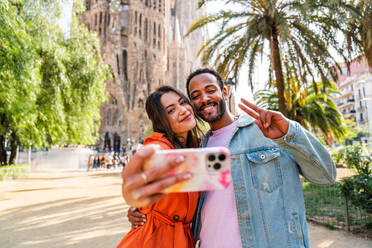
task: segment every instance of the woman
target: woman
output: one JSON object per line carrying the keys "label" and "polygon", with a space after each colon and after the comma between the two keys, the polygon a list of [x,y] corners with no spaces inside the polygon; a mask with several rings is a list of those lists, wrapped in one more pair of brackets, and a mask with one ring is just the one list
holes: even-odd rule
{"label": "woman", "polygon": [[[190,231],[190,226],[196,207],[199,195],[198,191],[189,193],[172,193],[167,195],[159,201],[151,206],[140,208],[140,212],[146,214],[147,221],[143,226],[131,230],[123,239],[118,246],[118,248],[135,248],[139,247],[152,248],[158,247],[167,248],[189,248],[194,247],[194,241]],[[144,145],[153,144],[159,145],[160,149],[191,148],[199,147],[199,129],[195,117],[193,108],[186,96],[176,89],[169,86],[163,86],[151,94],[146,101],[146,111],[148,116],[152,123],[154,133],[144,141]],[[125,170],[123,175],[125,178]]]}

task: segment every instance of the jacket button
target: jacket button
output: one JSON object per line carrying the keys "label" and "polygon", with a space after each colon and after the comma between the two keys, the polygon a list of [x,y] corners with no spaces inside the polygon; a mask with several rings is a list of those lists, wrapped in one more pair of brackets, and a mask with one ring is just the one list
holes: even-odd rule
{"label": "jacket button", "polygon": [[179,216],[178,215],[174,215],[173,218],[174,221],[179,221]]}
{"label": "jacket button", "polygon": [[264,160],[266,158],[265,154],[261,154],[260,156],[261,160]]}

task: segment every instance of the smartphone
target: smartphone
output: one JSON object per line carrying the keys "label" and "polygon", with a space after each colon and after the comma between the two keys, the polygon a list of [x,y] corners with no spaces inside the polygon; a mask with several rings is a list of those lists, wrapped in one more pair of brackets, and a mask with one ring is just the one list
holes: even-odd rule
{"label": "smartphone", "polygon": [[224,147],[210,147],[208,148],[180,149],[164,150],[156,151],[152,157],[144,164],[143,169],[147,170],[152,167],[160,165],[169,157],[183,155],[185,160],[181,165],[168,172],[164,177],[182,172],[192,172],[192,177],[188,180],[184,181],[167,188],[163,193],[179,192],[183,192],[206,191],[211,190],[224,189],[228,187],[232,180],[231,178],[230,161],[230,153],[228,149]]}

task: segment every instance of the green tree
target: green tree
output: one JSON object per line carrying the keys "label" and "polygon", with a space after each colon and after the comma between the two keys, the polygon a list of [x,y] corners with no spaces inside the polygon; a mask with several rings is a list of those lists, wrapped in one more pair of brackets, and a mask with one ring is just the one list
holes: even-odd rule
{"label": "green tree", "polygon": [[[330,48],[334,49],[346,61],[350,60],[347,48],[340,45],[335,36],[338,31],[345,33],[347,29],[347,19],[351,16],[358,17],[359,13],[357,9],[341,0],[286,0],[227,0],[226,2],[240,7],[240,11],[222,10],[215,14],[208,15],[193,23],[188,33],[193,31],[209,23],[215,22],[220,23],[219,32],[201,47],[199,53],[202,53],[202,58],[205,63],[214,58],[218,71],[226,77],[232,72],[236,78],[243,63],[248,63],[249,82],[252,86],[252,75],[255,63],[259,57],[268,57],[270,64],[268,74],[270,83],[275,85],[278,95],[278,110],[287,116],[289,110],[286,105],[285,92],[285,80],[284,75],[305,85],[313,84],[314,91],[318,93],[317,77],[323,82],[323,93],[330,82],[328,76],[330,72],[334,80],[337,76],[336,69],[340,69],[334,57],[330,53]],[[199,0],[199,7],[206,3],[214,0]],[[269,48],[269,53],[265,53],[265,47]],[[328,68],[335,68],[331,72]]]}
{"label": "green tree", "polygon": [[[58,11],[57,1],[10,1],[1,2],[1,25],[0,37],[1,41],[0,49],[4,54],[0,59],[1,64],[0,73],[0,85],[1,89],[0,112],[1,119],[0,128],[0,160],[2,164],[13,163],[18,145],[41,147],[62,143],[77,144],[91,144],[95,142],[100,117],[99,108],[102,102],[106,99],[105,88],[105,81],[109,75],[107,66],[103,62],[99,50],[100,46],[96,35],[89,32],[85,26],[78,23],[78,14],[84,1],[76,1],[74,7],[70,38],[66,40],[57,25]],[[5,142],[10,141],[11,157],[7,161]]]}
{"label": "green tree", "polygon": [[[314,88],[309,88],[301,89],[297,83],[291,82],[286,85],[286,90],[289,100],[286,104],[288,108],[288,116],[289,118],[298,122],[307,129],[312,129],[316,134],[321,134],[328,145],[330,145],[334,138],[337,140],[341,140],[347,132],[347,128],[343,122],[342,115],[338,110],[332,99],[338,94],[338,89],[336,85],[332,83],[329,84],[326,97],[320,94],[316,94]],[[277,92],[274,90],[261,90],[255,93],[255,99],[259,106],[273,110],[278,110],[278,101]],[[322,81],[316,84],[322,86]]]}
{"label": "green tree", "polygon": [[40,78],[38,74],[38,59],[34,43],[32,37],[27,31],[32,24],[20,15],[22,10],[23,2],[15,0],[13,1],[0,1],[0,165],[8,163],[6,149],[6,143],[10,140],[12,151],[18,142],[22,142],[26,143],[27,138],[25,134],[33,131],[35,116],[33,112],[35,105],[35,98],[38,93],[38,89],[40,82]]}

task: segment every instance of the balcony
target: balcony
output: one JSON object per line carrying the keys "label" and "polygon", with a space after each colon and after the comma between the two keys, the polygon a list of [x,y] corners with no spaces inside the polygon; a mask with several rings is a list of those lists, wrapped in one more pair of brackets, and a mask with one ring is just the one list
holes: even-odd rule
{"label": "balcony", "polygon": [[352,99],[348,99],[347,102],[355,102],[355,99],[353,97]]}
{"label": "balcony", "polygon": [[367,122],[367,120],[363,118],[364,119],[358,119],[358,123],[361,124],[366,124]]}
{"label": "balcony", "polygon": [[354,109],[350,110],[343,110],[342,113],[345,117],[349,117],[356,114],[356,110]]}
{"label": "balcony", "polygon": [[363,107],[359,107],[356,109],[360,112],[364,111],[366,108],[362,106]]}

